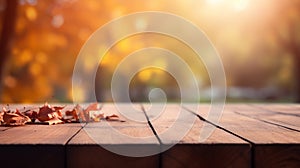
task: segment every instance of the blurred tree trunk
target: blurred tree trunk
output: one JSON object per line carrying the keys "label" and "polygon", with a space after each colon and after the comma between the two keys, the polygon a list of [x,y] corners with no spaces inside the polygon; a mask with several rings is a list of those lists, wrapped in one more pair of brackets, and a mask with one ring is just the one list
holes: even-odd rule
{"label": "blurred tree trunk", "polygon": [[298,44],[296,43],[290,46],[290,48],[291,53],[295,54],[294,55],[294,80],[295,84],[294,86],[296,99],[295,100],[296,103],[300,103],[300,48],[299,48],[300,46],[296,45]]}
{"label": "blurred tree trunk", "polygon": [[[11,44],[11,40],[13,36],[14,32],[16,18],[17,14],[17,10],[18,0],[6,0],[4,4],[5,4],[5,9],[3,14],[2,29],[0,36],[0,82],[0,94],[2,93],[3,85],[4,87],[3,82],[5,65],[8,57],[10,53]],[[0,101],[1,99],[1,94],[0,96]]]}
{"label": "blurred tree trunk", "polygon": [[297,38],[298,34],[297,26],[296,23],[290,23],[290,38],[291,38],[287,44],[286,47],[293,55],[294,57],[294,80],[295,84],[294,85],[295,101],[296,103],[300,103],[300,49],[299,42]]}
{"label": "blurred tree trunk", "polygon": [[[274,23],[269,25],[275,27],[273,28],[278,27],[279,24],[286,24],[287,28],[285,31],[288,31],[288,38],[283,38],[281,34],[280,34],[278,29],[275,35],[276,36],[277,36],[279,40],[279,42],[287,51],[293,55],[294,65],[293,73],[294,73],[293,77],[295,78],[290,81],[293,81],[293,93],[295,97],[295,101],[296,103],[300,103],[300,47],[299,30],[298,31],[299,27],[300,16],[299,18],[300,10],[300,2],[298,1],[285,1],[287,2],[281,5],[281,9],[279,10],[278,11],[277,15],[280,16]],[[297,11],[298,15],[299,16],[295,18],[290,16],[289,11]],[[285,22],[280,22],[282,21],[287,21]]]}
{"label": "blurred tree trunk", "polygon": [[[297,22],[299,21],[292,20],[291,22],[290,20],[289,27],[290,25],[289,32],[290,39],[287,43],[286,41],[286,48],[293,54],[294,58],[294,85],[295,101],[296,103],[300,103],[300,48],[299,44],[298,35],[299,32]],[[297,7],[298,11],[300,10],[299,4]]]}

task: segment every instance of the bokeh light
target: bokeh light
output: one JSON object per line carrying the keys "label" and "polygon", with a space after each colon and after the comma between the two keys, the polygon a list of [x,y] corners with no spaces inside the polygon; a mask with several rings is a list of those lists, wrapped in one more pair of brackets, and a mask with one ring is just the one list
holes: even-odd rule
{"label": "bokeh light", "polygon": [[[0,100],[5,103],[15,102],[72,101],[71,82],[74,64],[81,47],[93,32],[109,21],[130,13],[146,11],[160,11],[172,13],[183,17],[191,21],[204,31],[218,50],[223,62],[226,75],[228,90],[227,101],[300,101],[300,79],[299,75],[300,59],[299,55],[300,35],[299,29],[300,25],[300,6],[297,0],[286,1],[272,0],[206,0],[198,1],[192,0],[182,1],[178,0],[148,1],[134,0],[130,2],[116,0],[108,1],[88,0],[90,1],[76,0],[69,1],[65,0],[50,1],[36,0],[0,0],[0,27],[1,33],[7,22],[14,22],[14,28],[11,34],[0,34],[1,39],[9,35],[9,42],[5,46],[9,51],[0,57],[6,57],[5,62],[1,62],[1,71]],[[110,101],[111,97],[107,93],[110,89],[109,85],[113,71],[120,61],[129,54],[139,49],[147,47],[159,47],[168,49],[182,57],[191,67],[194,73],[197,74],[198,82],[202,90],[203,101],[209,101],[210,83],[206,68],[201,61],[197,59],[194,52],[179,41],[166,36],[151,34],[143,34],[121,40],[108,51],[99,66],[95,87],[100,101]],[[176,88],[176,82],[166,74],[154,69],[147,69],[137,74],[131,86],[132,90],[146,90],[153,87],[159,81],[159,85],[171,94],[172,88]],[[4,16],[7,3],[17,2],[16,13],[16,18],[5,22]],[[141,18],[136,21],[135,28],[142,31],[149,24],[145,18]],[[127,29],[126,25],[121,25],[105,36],[112,37]],[[136,101],[147,101],[145,97],[134,93],[132,98]],[[84,65],[87,71],[95,60],[90,58]],[[156,62],[162,66],[168,66],[169,62],[163,59]],[[78,92],[74,93],[79,95],[83,92],[78,87]],[[172,101],[176,101],[178,97],[172,96]],[[136,58],[136,64],[143,58]],[[97,47],[101,50],[106,44]],[[160,24],[168,24],[166,21]],[[129,71],[133,67],[127,67]]]}

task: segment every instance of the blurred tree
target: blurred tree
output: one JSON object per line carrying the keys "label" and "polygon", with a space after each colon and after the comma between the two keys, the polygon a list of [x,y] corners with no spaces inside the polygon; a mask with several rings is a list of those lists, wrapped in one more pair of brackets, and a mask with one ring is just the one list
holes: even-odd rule
{"label": "blurred tree", "polygon": [[[2,17],[2,27],[0,37],[0,54],[1,52],[0,61],[0,93],[2,93],[3,85],[3,78],[5,66],[7,59],[11,50],[11,43],[14,32],[16,18],[17,14],[18,0],[5,0],[4,2],[5,6],[4,7],[4,11]],[[0,96],[0,100],[1,102],[1,98]]]}
{"label": "blurred tree", "polygon": [[[53,1],[33,0],[0,0],[0,12],[2,18],[0,46],[0,77],[1,85],[5,84],[1,93],[2,102],[68,101],[72,100],[72,87],[71,80],[74,63],[81,47],[91,34],[104,24],[111,20],[130,13],[150,10],[168,12],[181,16],[195,23],[204,31],[217,47],[223,60],[227,76],[228,86],[248,87],[257,89],[272,86],[279,90],[286,90],[287,95],[291,94],[291,84],[293,80],[298,102],[300,99],[300,36],[299,32],[300,12],[298,0],[282,1],[267,0],[263,1],[255,0],[243,0],[239,1],[233,0],[219,1],[210,5],[202,1],[189,0],[185,1],[176,0],[148,1],[133,0],[129,2],[117,0],[107,1],[91,0],[87,1],[79,0],[57,0]],[[179,55],[190,64],[204,87],[210,87],[210,81],[205,68],[191,50],[176,41],[161,37],[155,38],[153,34],[133,39],[129,38],[111,48],[106,58],[99,67],[96,84],[98,100],[105,101],[109,99],[110,84],[111,76],[120,60],[135,50],[151,46],[161,47],[172,51]],[[136,81],[132,83],[132,87],[144,89],[148,87],[149,81],[143,80],[138,74]],[[165,78],[169,80],[158,84],[163,88],[176,87],[173,79]],[[232,3],[244,2],[248,3],[238,10],[232,9]],[[164,79],[165,76],[151,75],[149,80]],[[292,75],[290,68],[293,62],[295,71]],[[119,30],[126,29],[126,25],[121,25]],[[89,59],[86,66],[87,72],[89,68],[88,62],[94,61]],[[117,29],[105,36],[112,36]],[[3,75],[3,68],[6,67],[5,77]],[[168,60],[161,63],[168,65]],[[12,38],[14,43],[10,47]],[[140,57],[134,64],[138,64]],[[278,13],[273,13],[274,9]]]}
{"label": "blurred tree", "polygon": [[300,2],[297,0],[289,0],[291,1],[280,2],[282,3],[278,9],[276,16],[278,17],[273,20],[272,20],[270,25],[269,30],[273,31],[274,35],[277,39],[279,43],[285,51],[292,55],[294,61],[294,65],[293,67],[294,71],[294,75],[292,80],[290,81],[294,82],[293,87],[293,92],[295,97],[295,101],[299,103],[300,103]]}

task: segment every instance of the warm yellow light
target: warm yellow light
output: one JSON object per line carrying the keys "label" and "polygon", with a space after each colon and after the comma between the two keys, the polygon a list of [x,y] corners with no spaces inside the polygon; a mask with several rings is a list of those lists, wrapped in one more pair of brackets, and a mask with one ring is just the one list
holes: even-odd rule
{"label": "warm yellow light", "polygon": [[138,74],[138,78],[142,81],[145,82],[149,80],[150,80],[151,76],[152,76],[153,70],[149,69],[147,69],[142,71]]}
{"label": "warm yellow light", "polygon": [[32,58],[32,54],[30,50],[26,49],[23,51],[22,52],[19,56],[19,60],[18,60],[17,64],[21,66],[26,64],[31,61],[33,57]]}
{"label": "warm yellow light", "polygon": [[73,86],[72,90],[71,88],[69,94],[71,98],[72,98],[74,102],[84,102],[86,99],[86,94],[83,87],[77,86],[78,87],[74,86]]}
{"label": "warm yellow light", "polygon": [[249,3],[249,0],[206,0],[207,4],[212,5],[218,5],[231,6],[234,10],[239,11],[245,10],[247,7]]}
{"label": "warm yellow light", "polygon": [[42,69],[41,65],[35,62],[31,63],[31,64],[29,68],[29,70],[31,74],[36,76],[40,74],[42,70]]}
{"label": "warm yellow light", "polygon": [[233,0],[232,4],[233,2],[233,8],[238,11],[241,11],[246,9],[249,3],[249,0]]}
{"label": "warm yellow light", "polygon": [[207,3],[211,5],[214,5],[219,3],[223,1],[221,0],[206,0]]}
{"label": "warm yellow light", "polygon": [[37,16],[37,12],[35,8],[33,7],[28,7],[25,12],[26,15],[29,20],[32,21],[36,20]]}

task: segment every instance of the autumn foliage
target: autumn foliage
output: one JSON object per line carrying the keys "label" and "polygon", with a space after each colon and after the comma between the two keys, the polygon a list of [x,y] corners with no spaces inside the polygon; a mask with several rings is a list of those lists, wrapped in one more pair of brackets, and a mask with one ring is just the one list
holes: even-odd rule
{"label": "autumn foliage", "polygon": [[[275,2],[271,0],[260,1],[256,0],[206,0],[200,1],[188,0],[184,1],[180,0],[126,1],[113,0],[109,1],[89,0],[72,0],[68,1],[62,0],[51,1],[43,0],[19,0],[14,35],[11,39],[10,50],[7,56],[7,60],[3,65],[4,72],[0,101],[5,103],[20,102],[24,103],[43,102],[68,102],[72,101],[72,87],[71,80],[75,61],[80,49],[89,37],[100,27],[112,20],[130,13],[146,11],[156,11],[167,12],[178,15],[192,22],[204,31],[218,50],[224,65],[228,88],[253,88],[257,90],[264,89],[272,94],[261,96],[262,99],[283,97],[289,99],[294,93],[294,88],[299,88],[299,77],[295,77],[299,71],[295,71],[300,63],[299,53],[299,19],[299,4],[298,0]],[[198,78],[201,89],[210,88],[210,81],[204,64],[199,60],[195,59],[195,54],[184,44],[178,40],[155,34],[145,34],[129,37],[118,42],[108,51],[100,65],[95,85],[99,101],[111,101],[111,97],[107,93],[110,89],[110,81],[114,70],[118,63],[129,54],[139,49],[147,47],[159,47],[167,49],[181,56],[189,65]],[[166,74],[155,70],[149,69],[139,73],[132,83],[133,93],[139,93],[153,87],[159,87],[167,90],[172,87],[176,88],[176,81]],[[2,0],[0,6],[0,20],[2,24],[5,4]],[[127,26],[123,25],[105,36],[113,36]],[[145,95],[132,96],[135,101],[145,101]],[[157,60],[161,64],[167,66],[169,62],[165,60]],[[242,93],[233,92],[227,95],[233,97]],[[81,88],[76,88],[78,95],[82,93]],[[94,60],[87,60],[86,70],[90,69],[88,62]],[[138,60],[143,58],[138,58],[134,64],[138,64]],[[4,26],[0,25],[0,30]]]}
{"label": "autumn foliage", "polygon": [[74,107],[69,110],[64,110],[65,106],[52,106],[47,103],[46,102],[43,106],[39,107],[32,107],[29,109],[26,107],[23,108],[23,112],[16,108],[14,111],[8,110],[9,106],[8,107],[4,107],[0,113],[0,125],[9,126],[19,126],[27,124],[25,123],[36,124],[49,124],[49,125],[65,123],[80,122],[98,122],[102,120],[113,121],[119,121],[124,122],[119,117],[119,116],[114,114],[112,115],[105,116],[104,113],[95,114],[94,112],[98,112],[102,109],[98,107],[98,103],[93,103],[84,108],[78,104]]}

